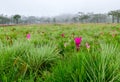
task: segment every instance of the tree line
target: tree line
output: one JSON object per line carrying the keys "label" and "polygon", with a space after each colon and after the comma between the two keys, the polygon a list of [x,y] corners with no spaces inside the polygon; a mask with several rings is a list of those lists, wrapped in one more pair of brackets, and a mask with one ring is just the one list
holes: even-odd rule
{"label": "tree line", "polygon": [[79,12],[75,14],[65,14],[57,16],[51,17],[43,17],[29,16],[25,17],[27,16],[22,16],[18,14],[11,16],[9,16],[1,14],[0,17],[0,24],[33,24],[48,23],[119,23],[120,21],[120,10],[112,10],[114,11],[110,11],[107,13],[102,14],[104,13],[89,13]]}

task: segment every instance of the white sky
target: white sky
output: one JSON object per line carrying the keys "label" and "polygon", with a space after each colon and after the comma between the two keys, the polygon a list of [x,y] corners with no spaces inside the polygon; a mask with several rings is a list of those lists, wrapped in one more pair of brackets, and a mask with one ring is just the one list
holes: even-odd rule
{"label": "white sky", "polygon": [[5,14],[9,15],[18,14],[28,16],[32,15],[35,16],[53,16],[65,13],[77,14],[75,13],[79,12],[90,12],[101,13],[105,13],[111,10],[113,10],[120,9],[120,0],[0,0],[0,14]]}

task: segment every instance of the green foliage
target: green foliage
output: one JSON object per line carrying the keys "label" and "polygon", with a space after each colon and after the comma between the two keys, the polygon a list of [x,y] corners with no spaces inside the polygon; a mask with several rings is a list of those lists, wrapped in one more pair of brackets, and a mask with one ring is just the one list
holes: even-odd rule
{"label": "green foliage", "polygon": [[[1,27],[0,30],[0,81],[5,82],[59,82],[110,82],[119,82],[120,80],[120,70],[119,72],[120,66],[120,50],[119,52],[120,46],[120,34],[119,36],[120,25],[116,24],[57,24],[51,25],[53,24],[50,24],[46,25],[36,25],[20,26],[4,27],[6,28]],[[82,37],[82,42],[80,46],[80,50],[78,51],[76,50],[74,40],[75,37]],[[86,42],[90,44],[90,49],[86,49]],[[27,39],[26,36],[28,33],[31,35],[30,39]],[[61,36],[61,34],[64,34],[64,37]]]}
{"label": "green foliage", "polygon": [[88,80],[95,82],[110,82],[108,81],[113,82],[119,82],[120,78],[119,79],[120,75],[119,77],[120,74],[118,73],[120,66],[119,68],[120,63],[119,62],[120,52],[118,50],[120,49],[116,46],[118,45],[108,44],[101,44],[101,49],[98,53],[98,50],[97,52],[93,52],[93,53],[88,55],[86,61],[86,68],[87,72]]}
{"label": "green foliage", "polygon": [[84,58],[84,53],[80,53],[82,54],[75,54],[68,59],[63,61],[60,61],[57,66],[53,68],[53,73],[49,76],[47,78],[46,82],[52,82],[50,81],[55,82],[84,82],[85,80],[86,75],[84,66],[85,56]]}
{"label": "green foliage", "polygon": [[0,49],[1,49],[0,54],[1,63],[0,64],[0,76],[4,77],[3,78],[3,82],[4,81],[6,76],[6,80],[11,81],[9,80],[13,81],[17,80],[20,77],[24,78],[27,74],[28,75],[31,70],[35,72],[36,72],[44,70],[46,70],[43,68],[47,68],[45,69],[48,70],[49,70],[48,66],[51,67],[55,62],[55,61],[59,59],[58,51],[55,46],[55,45],[52,44],[48,45],[50,44],[45,45],[41,46],[43,45],[37,47],[32,44],[33,43],[27,42],[22,43],[24,42],[16,42],[11,46],[4,47],[4,46],[2,43]]}

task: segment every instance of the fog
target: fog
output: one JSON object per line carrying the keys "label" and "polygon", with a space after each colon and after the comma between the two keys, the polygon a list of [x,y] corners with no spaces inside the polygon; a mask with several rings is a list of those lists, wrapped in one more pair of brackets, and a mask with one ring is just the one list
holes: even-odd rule
{"label": "fog", "polygon": [[12,15],[17,14],[28,16],[54,16],[62,14],[69,14],[67,13],[74,14],[80,12],[87,12],[85,13],[89,12],[100,13],[105,13],[112,10],[120,9],[119,2],[120,4],[120,0],[0,0],[0,14]]}

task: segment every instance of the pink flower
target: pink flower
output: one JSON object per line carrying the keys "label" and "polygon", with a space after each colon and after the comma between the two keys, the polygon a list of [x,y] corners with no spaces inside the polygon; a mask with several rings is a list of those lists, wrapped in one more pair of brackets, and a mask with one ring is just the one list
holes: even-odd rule
{"label": "pink flower", "polygon": [[63,34],[60,35],[63,37],[65,37],[65,35]]}
{"label": "pink flower", "polygon": [[26,38],[29,39],[30,39],[31,35],[29,34],[27,34]]}
{"label": "pink flower", "polygon": [[117,35],[113,33],[112,36],[113,38]]}
{"label": "pink flower", "polygon": [[87,42],[86,44],[86,48],[89,49],[90,47],[90,46]]}
{"label": "pink flower", "polygon": [[74,39],[76,46],[77,51],[79,51],[80,46],[82,39],[82,37],[78,37],[74,38]]}

